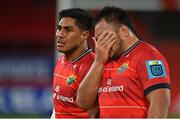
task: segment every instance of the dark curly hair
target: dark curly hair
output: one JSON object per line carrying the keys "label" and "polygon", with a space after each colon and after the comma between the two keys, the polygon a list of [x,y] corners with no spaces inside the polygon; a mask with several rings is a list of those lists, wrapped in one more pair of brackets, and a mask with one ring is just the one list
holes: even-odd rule
{"label": "dark curly hair", "polygon": [[70,17],[75,19],[76,21],[76,25],[82,30],[86,30],[90,31],[93,25],[93,19],[91,15],[89,13],[82,9],[78,8],[73,8],[69,9],[66,9],[59,12],[59,21],[64,17]]}

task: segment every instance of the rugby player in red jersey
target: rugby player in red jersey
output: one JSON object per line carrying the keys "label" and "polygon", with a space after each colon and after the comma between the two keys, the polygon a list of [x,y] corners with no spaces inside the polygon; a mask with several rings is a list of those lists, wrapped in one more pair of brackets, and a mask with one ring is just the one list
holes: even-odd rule
{"label": "rugby player in red jersey", "polygon": [[54,72],[53,88],[54,110],[52,116],[52,117],[55,116],[55,118],[84,118],[93,117],[92,113],[93,109],[88,110],[90,114],[88,114],[87,110],[79,108],[76,104],[76,96],[78,87],[81,81],[82,80],[89,69],[94,60],[94,55],[91,49],[88,48],[87,44],[87,40],[90,34],[90,32],[92,25],[92,17],[85,11],[81,9],[77,8],[74,8],[70,9],[62,10],[59,14],[59,20],[56,34],[57,46],[57,50],[60,52],[65,53],[58,59]]}
{"label": "rugby player in red jersey", "polygon": [[169,70],[167,62],[163,55],[153,46],[140,40],[136,34],[136,33],[129,17],[125,11],[117,7],[111,6],[113,7],[106,7],[96,16],[95,23],[95,36],[94,40],[95,44],[95,50],[96,56],[94,61],[89,71],[81,83],[78,90],[77,100],[77,104],[81,107],[87,109],[93,107],[95,102],[98,101],[100,110],[100,117],[103,118],[147,118],[160,117],[164,118],[168,116],[168,110],[170,103],[170,81]]}

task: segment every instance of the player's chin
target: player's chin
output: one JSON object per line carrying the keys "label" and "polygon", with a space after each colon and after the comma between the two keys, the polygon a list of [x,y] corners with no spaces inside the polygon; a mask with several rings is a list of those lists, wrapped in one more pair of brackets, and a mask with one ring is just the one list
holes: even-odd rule
{"label": "player's chin", "polygon": [[57,47],[57,51],[60,52],[65,53],[67,51],[65,49],[61,47]]}
{"label": "player's chin", "polygon": [[111,53],[110,51],[109,58],[110,59],[117,60],[119,57],[119,55],[115,54],[116,53],[112,51]]}

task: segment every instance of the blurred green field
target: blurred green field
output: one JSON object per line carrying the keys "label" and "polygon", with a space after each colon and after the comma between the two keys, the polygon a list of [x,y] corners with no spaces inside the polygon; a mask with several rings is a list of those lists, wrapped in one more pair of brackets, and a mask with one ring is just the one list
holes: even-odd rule
{"label": "blurred green field", "polygon": [[[31,118],[36,119],[34,118],[41,119],[50,118],[50,115],[46,115],[45,117],[45,115],[33,114],[0,114],[0,118]],[[177,115],[169,114],[168,118],[180,118],[180,115]]]}
{"label": "blurred green field", "polygon": [[46,118],[50,118],[50,116],[46,115],[45,117],[45,115],[31,114],[0,114],[0,118],[39,118],[37,119]]}
{"label": "blurred green field", "polygon": [[176,115],[172,114],[170,114],[169,113],[168,118],[180,118],[180,114]]}

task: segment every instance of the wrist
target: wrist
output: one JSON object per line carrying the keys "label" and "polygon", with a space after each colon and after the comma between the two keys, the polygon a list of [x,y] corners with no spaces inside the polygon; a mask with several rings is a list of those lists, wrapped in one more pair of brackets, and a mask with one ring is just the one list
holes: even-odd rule
{"label": "wrist", "polygon": [[95,59],[94,62],[94,64],[98,67],[105,67],[103,66],[107,63],[106,62],[100,61]]}
{"label": "wrist", "polygon": [[101,65],[105,65],[108,59],[97,56],[96,56],[94,61],[98,64]]}

